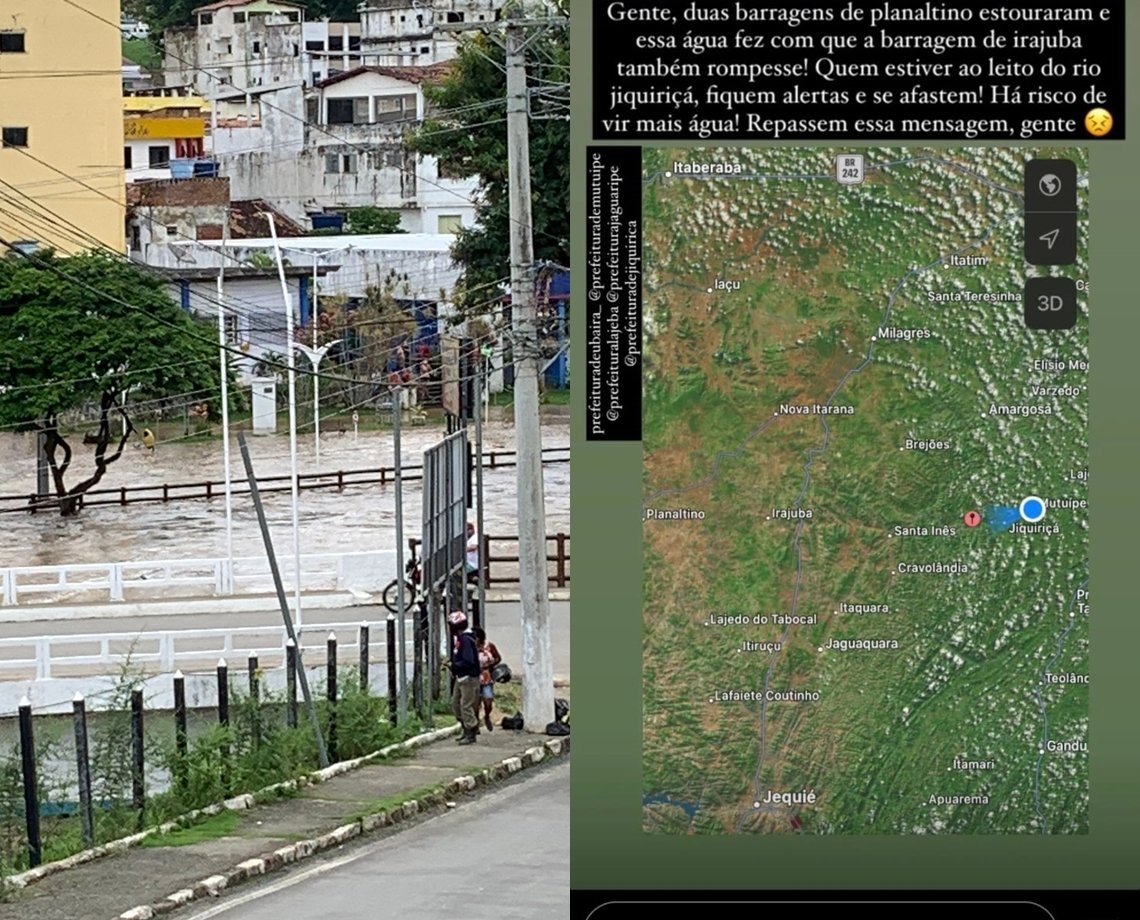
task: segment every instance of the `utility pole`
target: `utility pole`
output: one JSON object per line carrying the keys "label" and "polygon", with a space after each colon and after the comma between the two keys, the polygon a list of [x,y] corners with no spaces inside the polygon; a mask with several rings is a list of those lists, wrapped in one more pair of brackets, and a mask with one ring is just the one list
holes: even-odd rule
{"label": "utility pole", "polygon": [[508,146],[512,321],[513,345],[516,358],[514,398],[517,451],[517,482],[523,663],[523,720],[532,731],[541,731],[554,717],[553,665],[551,659],[544,490],[538,393],[538,349],[533,284],[533,247],[527,92],[524,46],[526,37],[524,27],[506,20],[506,111]]}
{"label": "utility pole", "polygon": [[[523,719],[527,730],[540,733],[554,717],[553,667],[550,642],[545,507],[538,397],[539,361],[532,269],[534,265],[531,202],[528,97],[525,54],[529,30],[567,24],[563,18],[525,19],[517,7],[499,22],[473,26],[489,33],[505,30],[506,108],[509,202],[512,317],[512,344],[515,357],[514,399],[517,459],[517,490],[523,673]],[[472,24],[436,25],[438,31],[472,31]]]}

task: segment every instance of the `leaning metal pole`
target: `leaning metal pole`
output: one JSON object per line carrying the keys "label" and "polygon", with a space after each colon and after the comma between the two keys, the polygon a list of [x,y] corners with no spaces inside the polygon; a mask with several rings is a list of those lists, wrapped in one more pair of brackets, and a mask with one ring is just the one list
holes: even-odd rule
{"label": "leaning metal pole", "polygon": [[238,438],[240,450],[265,547],[285,627],[295,650],[296,672],[317,741],[320,761],[322,768],[329,766],[328,755],[307,680],[302,655],[302,647],[295,633],[282,580],[278,566],[257,482],[253,472],[252,464],[243,431],[238,431]]}
{"label": "leaning metal pole", "polygon": [[299,512],[299,489],[297,452],[296,383],[293,313],[289,299],[288,290],[273,213],[266,213],[273,242],[274,254],[278,270],[286,321],[288,385],[290,451],[291,457],[291,483],[296,619],[299,626],[302,622],[302,577],[300,551]]}

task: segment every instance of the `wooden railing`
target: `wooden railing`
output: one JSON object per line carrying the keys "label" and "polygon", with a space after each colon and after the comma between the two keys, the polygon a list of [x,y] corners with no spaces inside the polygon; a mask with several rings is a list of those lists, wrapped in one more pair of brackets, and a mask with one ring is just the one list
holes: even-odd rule
{"label": "wooden railing", "polygon": [[[501,584],[517,585],[519,581],[518,536],[484,534],[480,556],[480,566],[484,585],[489,588]],[[556,533],[547,535],[548,582],[550,587],[565,588],[569,586],[570,576],[569,533]],[[419,558],[422,540],[410,539],[409,547]],[[513,545],[513,555],[504,554],[510,550],[501,544]]]}
{"label": "wooden railing", "polygon": [[[90,490],[81,497],[83,507],[103,505],[127,505],[137,503],[211,499],[225,497],[225,481],[205,481],[184,483],[143,485]],[[395,482],[394,466],[297,475],[298,490],[333,489],[342,491],[346,488],[377,484],[385,485]],[[52,497],[38,498],[34,495],[0,495],[0,513],[33,512],[58,508],[59,499]],[[492,451],[484,453],[484,469],[498,469],[516,466],[517,460],[515,451]],[[288,491],[292,489],[291,476],[286,474],[258,477],[259,492],[263,493]],[[569,463],[569,447],[543,448],[543,463]],[[407,464],[401,470],[402,479],[413,481],[422,479],[422,464]],[[231,480],[231,495],[242,495],[250,493],[245,476]]]}

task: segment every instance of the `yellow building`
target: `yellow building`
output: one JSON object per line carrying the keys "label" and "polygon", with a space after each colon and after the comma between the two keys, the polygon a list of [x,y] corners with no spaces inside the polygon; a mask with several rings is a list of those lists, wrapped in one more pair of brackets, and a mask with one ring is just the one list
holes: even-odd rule
{"label": "yellow building", "polygon": [[2,0],[0,14],[0,237],[11,243],[20,241],[72,253],[101,246],[125,254],[125,203],[121,71],[120,0],[84,0],[76,5],[42,0]]}

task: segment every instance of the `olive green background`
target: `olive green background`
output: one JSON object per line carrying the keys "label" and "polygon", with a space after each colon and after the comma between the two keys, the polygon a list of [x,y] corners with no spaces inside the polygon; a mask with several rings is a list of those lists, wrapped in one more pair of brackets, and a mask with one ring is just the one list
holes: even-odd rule
{"label": "olive green background", "polygon": [[[642,456],[640,443],[587,442],[585,423],[585,270],[580,255],[585,237],[585,147],[590,144],[591,4],[574,2],[572,16],[572,405],[573,647],[574,661],[571,887],[647,889],[942,888],[1140,888],[1140,605],[1137,600],[1140,494],[1140,244],[1140,122],[1134,101],[1140,98],[1135,69],[1127,79],[1132,140],[1090,142],[1090,541],[1090,763],[1091,775],[1090,834],[1086,836],[847,837],[781,836],[668,837],[641,831]],[[1128,57],[1139,52],[1137,10],[1127,22]],[[923,146],[981,146],[977,141]]]}

